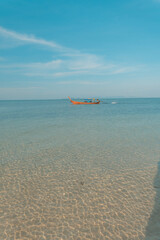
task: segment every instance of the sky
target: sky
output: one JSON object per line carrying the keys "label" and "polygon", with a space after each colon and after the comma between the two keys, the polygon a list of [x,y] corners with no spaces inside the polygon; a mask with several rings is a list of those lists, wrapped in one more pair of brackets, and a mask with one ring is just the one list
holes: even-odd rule
{"label": "sky", "polygon": [[0,100],[10,99],[53,99],[66,98],[67,96],[78,97],[160,97],[160,0],[61,0],[0,0]]}

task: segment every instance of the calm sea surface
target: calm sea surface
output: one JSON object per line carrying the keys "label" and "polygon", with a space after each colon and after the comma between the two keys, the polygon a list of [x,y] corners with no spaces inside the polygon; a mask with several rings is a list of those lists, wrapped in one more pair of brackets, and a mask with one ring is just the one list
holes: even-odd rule
{"label": "calm sea surface", "polygon": [[[155,203],[154,199],[156,194],[153,188],[155,178],[157,171],[157,165],[160,160],[160,99],[104,99],[100,105],[73,105],[67,100],[6,101],[0,101],[0,156],[1,178],[1,190],[3,194],[0,200],[2,211],[1,217],[3,226],[0,231],[0,239],[131,239],[143,239],[150,234],[147,226]],[[147,214],[145,209],[149,209]]]}
{"label": "calm sea surface", "polygon": [[[6,164],[11,161],[26,160],[30,161],[27,156],[50,149],[54,152],[61,150],[63,157],[70,155],[70,159],[67,159],[66,164],[74,164],[77,157],[81,163],[82,158],[85,160],[83,164],[90,168],[94,167],[106,169],[110,168],[115,169],[133,167],[139,168],[147,164],[155,164],[159,159],[160,125],[160,99],[116,99],[110,100],[104,99],[102,104],[90,106],[78,106],[70,104],[68,100],[30,101],[0,101],[0,139],[1,163]],[[55,154],[50,161],[54,163]],[[114,100],[118,104],[111,104]]]}

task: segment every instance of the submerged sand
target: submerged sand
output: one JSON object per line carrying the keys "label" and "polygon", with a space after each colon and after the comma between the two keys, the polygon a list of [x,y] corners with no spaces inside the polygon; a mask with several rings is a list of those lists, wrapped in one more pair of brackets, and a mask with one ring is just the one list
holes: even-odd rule
{"label": "submerged sand", "polygon": [[37,165],[36,162],[17,161],[1,165],[0,181],[1,185],[0,191],[0,239],[5,240],[13,239],[42,240],[80,240],[91,239],[95,240],[99,239],[124,240],[160,239],[160,215],[158,211],[160,210],[160,187],[159,170],[156,165],[147,166],[142,169],[134,168],[128,168],[118,171],[98,168],[84,168],[79,165],[63,165],[64,159],[51,161],[46,164],[44,155],[42,160]]}

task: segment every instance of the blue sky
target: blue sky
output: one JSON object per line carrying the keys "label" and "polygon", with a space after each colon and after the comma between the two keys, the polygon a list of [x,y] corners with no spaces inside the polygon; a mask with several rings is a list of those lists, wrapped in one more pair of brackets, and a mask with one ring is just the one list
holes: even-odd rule
{"label": "blue sky", "polygon": [[30,1],[26,0],[0,0],[0,99],[42,99],[65,98],[69,95],[72,97],[144,97],[160,97],[160,0],[101,0],[97,1],[93,0],[46,0],[34,0]]}

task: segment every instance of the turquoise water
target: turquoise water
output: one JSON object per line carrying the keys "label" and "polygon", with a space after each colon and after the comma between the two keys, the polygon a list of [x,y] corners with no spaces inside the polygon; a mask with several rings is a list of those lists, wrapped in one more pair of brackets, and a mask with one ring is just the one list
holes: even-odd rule
{"label": "turquoise water", "polygon": [[[76,154],[80,154],[85,158],[94,158],[89,164],[100,167],[126,167],[125,164],[136,167],[142,166],[144,164],[151,164],[159,160],[160,123],[160,99],[104,99],[102,104],[91,106],[78,106],[70,104],[68,100],[30,101],[0,101],[0,124],[1,128],[0,133],[1,137],[0,141],[1,153],[6,152],[6,157],[0,159],[4,163],[8,161],[16,161],[20,153],[17,149],[22,149],[25,156],[25,151],[30,154],[51,148],[56,150],[60,147],[62,152],[73,152],[74,156],[70,160],[72,163]],[[12,157],[7,156],[7,150],[12,153]],[[118,104],[111,104],[114,100]]]}
{"label": "turquoise water", "polygon": [[157,169],[157,165],[160,159],[160,99],[124,99],[104,99],[100,105],[73,105],[67,100],[4,101],[0,101],[0,172],[2,197],[0,201],[1,210],[0,214],[1,220],[0,239],[117,239],[145,239],[145,228],[150,229],[149,218],[154,207],[155,192],[153,188],[153,184]]}

